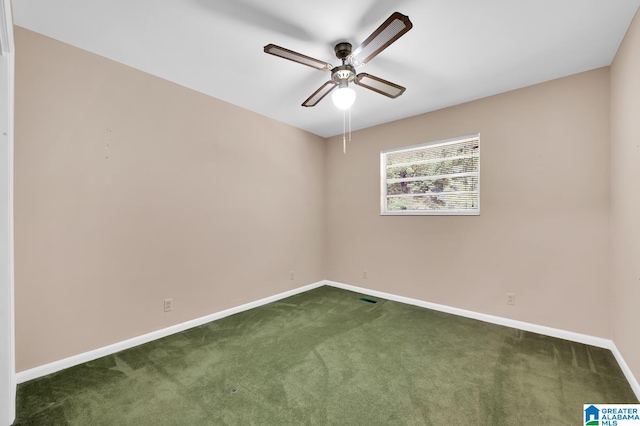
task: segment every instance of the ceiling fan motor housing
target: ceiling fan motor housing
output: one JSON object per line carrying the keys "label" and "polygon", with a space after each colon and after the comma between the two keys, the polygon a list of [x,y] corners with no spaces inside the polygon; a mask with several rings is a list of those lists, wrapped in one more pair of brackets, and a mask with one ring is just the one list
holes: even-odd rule
{"label": "ceiling fan motor housing", "polygon": [[332,80],[338,83],[340,87],[347,87],[348,83],[353,82],[356,76],[354,67],[348,64],[344,64],[346,65],[338,66],[332,69]]}

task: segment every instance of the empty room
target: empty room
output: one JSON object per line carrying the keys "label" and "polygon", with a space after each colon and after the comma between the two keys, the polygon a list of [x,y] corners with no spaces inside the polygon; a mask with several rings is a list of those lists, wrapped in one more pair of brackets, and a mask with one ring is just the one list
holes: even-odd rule
{"label": "empty room", "polygon": [[640,0],[579,0],[527,2],[507,0],[309,2],[241,0],[111,2],[0,0],[1,117],[0,188],[0,425],[429,425],[640,424],[640,190]]}

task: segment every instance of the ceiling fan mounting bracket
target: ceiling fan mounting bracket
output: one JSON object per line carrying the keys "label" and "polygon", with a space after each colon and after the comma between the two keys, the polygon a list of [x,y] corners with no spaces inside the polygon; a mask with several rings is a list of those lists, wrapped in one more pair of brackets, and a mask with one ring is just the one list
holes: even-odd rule
{"label": "ceiling fan mounting bracket", "polygon": [[350,43],[346,42],[341,42],[343,43],[338,43],[334,48],[335,53],[337,58],[342,60],[344,61],[351,54],[352,50],[352,46]]}

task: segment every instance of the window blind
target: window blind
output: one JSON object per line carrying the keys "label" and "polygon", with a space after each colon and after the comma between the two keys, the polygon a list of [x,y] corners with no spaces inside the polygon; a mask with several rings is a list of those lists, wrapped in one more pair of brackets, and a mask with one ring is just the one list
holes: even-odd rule
{"label": "window blind", "polygon": [[466,137],[434,142],[381,152],[381,183],[382,189],[381,214],[479,214],[480,160],[480,135],[475,135]]}

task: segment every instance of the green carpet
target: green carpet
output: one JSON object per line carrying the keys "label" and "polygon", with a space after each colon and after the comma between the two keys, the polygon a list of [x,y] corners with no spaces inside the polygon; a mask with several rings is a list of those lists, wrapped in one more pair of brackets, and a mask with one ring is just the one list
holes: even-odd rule
{"label": "green carpet", "polygon": [[378,304],[359,300],[362,295],[329,287],[323,287],[248,311],[19,385],[16,425],[432,425],[583,425],[583,403],[638,403],[611,351],[372,297]]}

